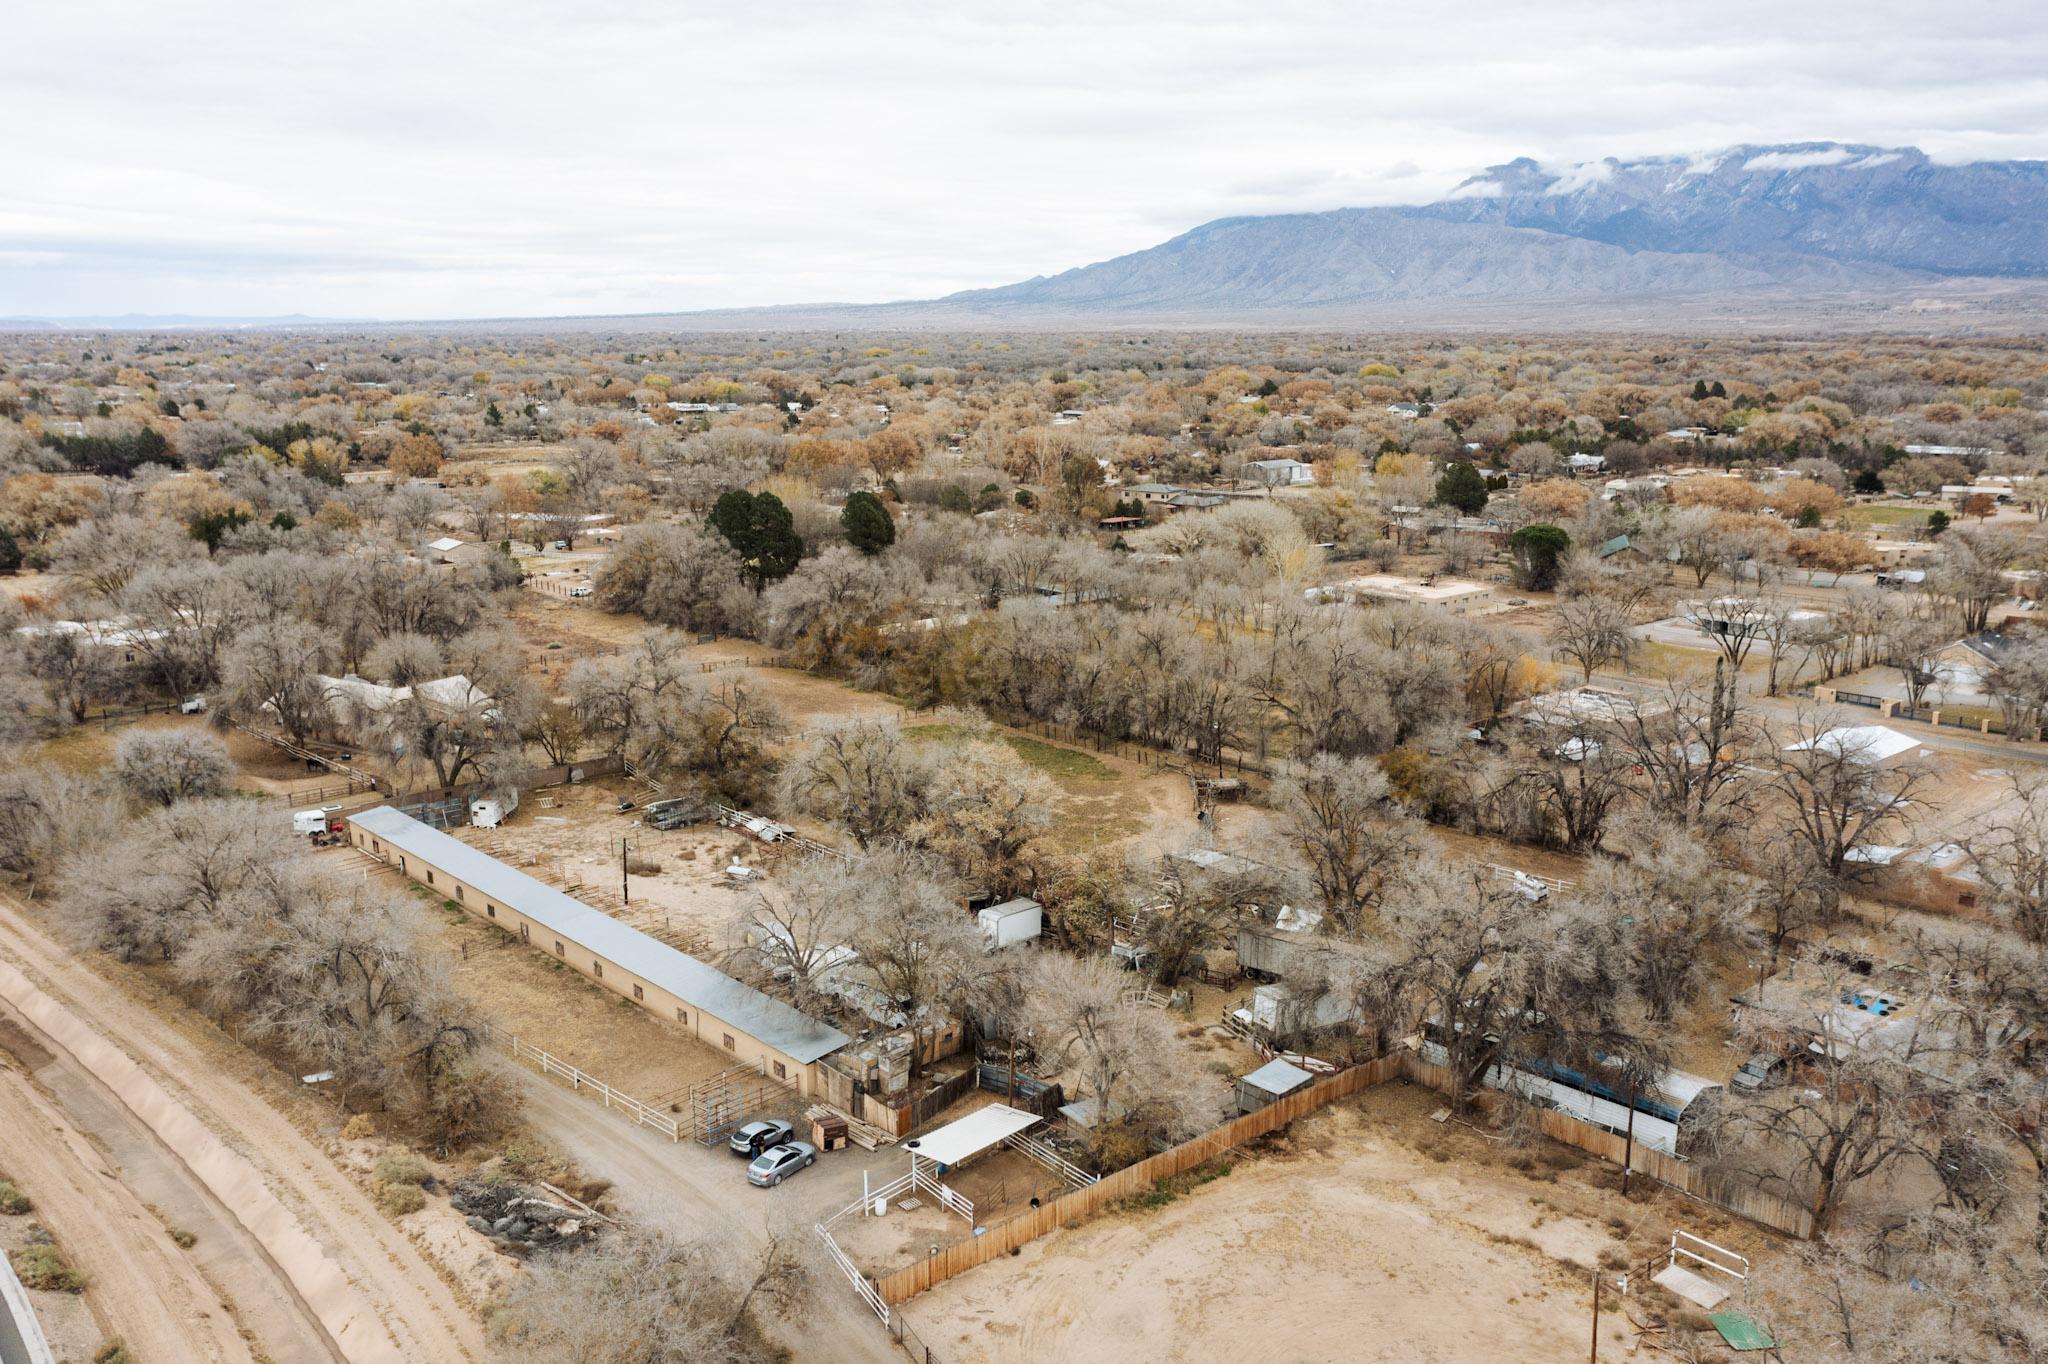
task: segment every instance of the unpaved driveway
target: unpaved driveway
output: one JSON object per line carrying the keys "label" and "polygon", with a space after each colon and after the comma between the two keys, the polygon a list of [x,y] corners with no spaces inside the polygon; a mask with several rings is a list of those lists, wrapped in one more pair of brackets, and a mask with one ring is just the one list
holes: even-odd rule
{"label": "unpaved driveway", "polygon": [[484,1358],[480,1325],[426,1259],[329,1157],[263,1097],[257,1077],[242,1075],[251,1058],[193,1016],[182,1030],[63,952],[11,902],[0,900],[0,994],[143,1122],[237,1218],[294,1286],[346,1360],[433,1361],[438,1364]]}
{"label": "unpaved driveway", "polygon": [[[673,1143],[651,1129],[634,1126],[590,1100],[527,1068],[512,1066],[526,1100],[524,1116],[530,1126],[550,1139],[587,1174],[613,1181],[612,1199],[623,1214],[689,1239],[710,1238],[730,1246],[736,1259],[752,1255],[764,1243],[772,1223],[780,1230],[807,1237],[812,1223],[861,1196],[860,1167],[889,1168],[876,1182],[901,1174],[902,1152],[887,1150],[874,1156],[858,1148],[827,1154],[815,1168],[773,1190],[748,1186],[741,1162],[720,1150]],[[878,1319],[859,1302],[852,1287],[828,1264],[817,1268],[809,1299],[788,1321],[767,1320],[768,1332],[789,1349],[794,1364],[903,1364],[904,1356],[889,1342]]]}

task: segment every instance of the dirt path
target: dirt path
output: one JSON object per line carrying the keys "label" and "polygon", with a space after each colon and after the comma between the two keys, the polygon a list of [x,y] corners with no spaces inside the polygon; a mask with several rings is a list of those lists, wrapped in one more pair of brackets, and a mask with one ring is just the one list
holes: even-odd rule
{"label": "dirt path", "polygon": [[8,1111],[6,1155],[9,1174],[32,1192],[37,1216],[56,1238],[67,1262],[90,1277],[89,1303],[108,1335],[130,1342],[148,1342],[171,1358],[196,1361],[252,1361],[255,1357],[239,1335],[233,1312],[178,1249],[91,1143],[16,1070],[0,1068],[0,1102]]}
{"label": "dirt path", "polygon": [[67,955],[10,903],[0,900],[0,995],[104,1085],[163,1142],[248,1230],[297,1289],[345,1358],[352,1361],[481,1360],[481,1327],[433,1267],[328,1156],[216,1054]]}
{"label": "dirt path", "polygon": [[[7,1112],[5,1155],[7,1173],[32,1193],[37,1218],[55,1235],[68,1262],[89,1276],[89,1304],[110,1336],[179,1360],[241,1362],[257,1358],[238,1330],[236,1306],[203,1277],[194,1257],[178,1247],[131,1180],[131,1169],[95,1145],[71,1114],[29,1077],[66,1089],[88,1082],[16,1013],[0,1010],[0,1043],[14,1064],[0,1064],[0,1108]],[[314,1352],[293,1349],[289,1331],[270,1354],[281,1362],[332,1358],[316,1326]],[[270,1301],[256,1300],[257,1313],[272,1316],[280,1285],[274,1279]],[[229,1235],[217,1225],[201,1224],[194,1234],[211,1240]]]}

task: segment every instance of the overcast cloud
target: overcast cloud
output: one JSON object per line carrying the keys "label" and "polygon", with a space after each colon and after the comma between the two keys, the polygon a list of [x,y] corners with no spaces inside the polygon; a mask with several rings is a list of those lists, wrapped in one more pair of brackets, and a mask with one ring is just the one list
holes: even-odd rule
{"label": "overcast cloud", "polygon": [[564,3],[121,3],[15,7],[0,54],[0,123],[10,134],[0,198],[0,316],[173,313],[421,318],[666,311],[739,305],[925,297],[1047,273],[1145,247],[1216,216],[1431,200],[1483,166],[1530,154],[1549,164],[1818,139],[1918,146],[1942,160],[2048,156],[2048,6],[2037,2],[1928,4],[1862,0],[1663,4],[1606,0],[1408,5],[1167,2],[1083,5]]}

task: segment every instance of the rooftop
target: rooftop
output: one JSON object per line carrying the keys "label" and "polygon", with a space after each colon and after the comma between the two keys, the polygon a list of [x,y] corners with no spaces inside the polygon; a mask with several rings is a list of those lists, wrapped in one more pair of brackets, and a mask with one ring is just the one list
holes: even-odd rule
{"label": "rooftop", "polygon": [[1312,588],[1305,594],[1312,597],[1319,593],[1345,593],[1422,602],[1448,602],[1490,595],[1492,590],[1486,584],[1448,579],[1426,581],[1389,574],[1374,574],[1344,580],[1319,588]]}
{"label": "rooftop", "polygon": [[351,824],[437,868],[570,941],[637,974],[652,984],[805,1065],[849,1043],[849,1036],[529,876],[386,805],[349,818]]}
{"label": "rooftop", "polygon": [[1787,752],[1821,750],[1854,762],[1876,765],[1921,746],[1921,741],[1883,726],[1839,726],[1810,739],[1785,747]]}

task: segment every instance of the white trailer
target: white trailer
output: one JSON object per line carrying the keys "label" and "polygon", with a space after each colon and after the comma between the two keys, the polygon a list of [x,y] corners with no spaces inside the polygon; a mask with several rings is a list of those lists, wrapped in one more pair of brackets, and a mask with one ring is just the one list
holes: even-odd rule
{"label": "white trailer", "polygon": [[1043,909],[1039,902],[1028,898],[1019,898],[979,910],[978,921],[987,948],[994,950],[1038,938],[1043,932]]}
{"label": "white trailer", "polygon": [[318,808],[293,812],[293,832],[302,836],[327,832],[335,825],[335,817],[342,808],[338,803]]}
{"label": "white trailer", "polygon": [[468,804],[471,826],[483,828],[496,828],[519,807],[520,799],[516,788],[502,795],[474,799]]}

